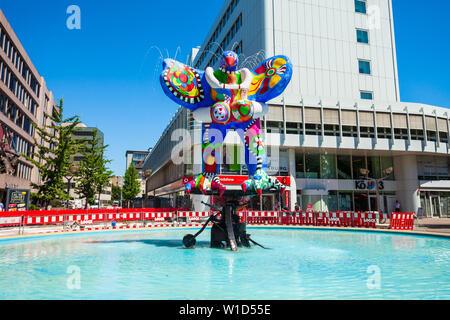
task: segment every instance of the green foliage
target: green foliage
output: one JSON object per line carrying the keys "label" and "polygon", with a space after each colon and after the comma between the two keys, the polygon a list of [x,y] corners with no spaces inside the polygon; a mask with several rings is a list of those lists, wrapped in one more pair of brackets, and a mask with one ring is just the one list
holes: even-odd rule
{"label": "green foliage", "polygon": [[80,196],[86,199],[86,208],[88,204],[94,204],[95,200],[95,194],[101,194],[105,187],[108,185],[113,172],[105,166],[112,161],[105,159],[104,152],[108,145],[103,146],[100,142],[101,138],[98,136],[98,132],[96,129],[93,133],[93,139],[87,143],[81,151],[83,158],[80,162],[77,180],[78,184],[76,189]]}
{"label": "green foliage", "polygon": [[65,119],[63,117],[63,100],[60,100],[60,105],[55,108],[51,114],[45,114],[50,120],[51,124],[40,127],[36,123],[32,122],[38,135],[34,138],[35,142],[35,151],[30,155],[22,154],[27,160],[31,162],[38,168],[41,179],[41,184],[32,184],[37,191],[36,196],[37,202],[45,206],[49,204],[51,200],[67,200],[70,198],[66,191],[65,184],[63,180],[73,162],[73,155],[78,152],[82,144],[74,139],[72,135],[76,126],[80,123],[78,115]]}
{"label": "green foliage", "polygon": [[140,192],[140,185],[139,176],[137,171],[133,163],[131,163],[126,172],[124,178],[124,183],[122,192],[123,198],[123,199],[127,201],[131,201],[135,199],[136,197]]}
{"label": "green foliage", "polygon": [[62,206],[62,201],[58,199],[51,199],[49,203],[52,208],[53,209],[57,208],[61,208]]}
{"label": "green foliage", "polygon": [[121,199],[122,188],[118,186],[112,186],[112,191],[111,193],[112,201],[120,201]]}

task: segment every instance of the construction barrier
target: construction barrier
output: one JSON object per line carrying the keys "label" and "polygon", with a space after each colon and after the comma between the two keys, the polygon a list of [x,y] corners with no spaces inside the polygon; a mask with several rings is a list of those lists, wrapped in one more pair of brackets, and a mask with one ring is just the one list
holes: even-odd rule
{"label": "construction barrier", "polygon": [[248,224],[260,224],[258,225],[265,224],[278,224],[279,222],[279,212],[275,211],[266,212],[256,211],[242,211],[237,214],[241,217],[241,221]]}
{"label": "construction barrier", "polygon": [[[53,210],[31,211],[0,212],[0,227],[51,225],[72,225],[76,222],[80,225],[108,224],[112,222],[127,222],[136,221],[145,225],[146,221],[166,223],[179,222],[179,218],[184,219],[187,225],[206,219],[217,212],[194,212],[183,209],[170,208],[166,209],[142,208],[132,209],[101,209],[79,210]],[[390,228],[394,230],[413,230],[415,213],[392,213],[391,215],[374,212],[350,212],[346,211],[326,212],[316,212],[304,211],[296,212],[262,211],[238,211],[240,221],[252,225],[284,225],[307,226],[321,226],[367,228],[376,228],[380,221],[386,221],[390,219]]]}
{"label": "construction barrier", "polygon": [[20,226],[22,223],[23,225],[22,218],[23,217],[21,214],[17,213],[11,213],[7,212],[6,214],[1,214],[0,217],[0,226],[11,227],[16,226]]}
{"label": "construction barrier", "polygon": [[391,216],[391,229],[394,230],[414,230],[415,213],[392,213]]}

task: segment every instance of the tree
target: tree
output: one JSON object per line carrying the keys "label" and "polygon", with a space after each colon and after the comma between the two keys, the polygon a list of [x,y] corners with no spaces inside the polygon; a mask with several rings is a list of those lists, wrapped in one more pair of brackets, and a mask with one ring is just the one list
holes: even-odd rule
{"label": "tree", "polygon": [[112,201],[120,201],[121,199],[122,188],[119,186],[114,186],[113,184],[112,188],[111,197],[112,197]]}
{"label": "tree", "polygon": [[123,194],[123,199],[127,201],[128,201],[128,208],[129,206],[129,202],[135,199],[138,194],[139,194],[141,185],[139,181],[139,176],[135,167],[133,163],[132,162],[126,171],[124,178],[124,182],[122,194]]}
{"label": "tree", "polygon": [[32,123],[37,132],[37,137],[34,137],[35,145],[35,149],[28,154],[22,154],[25,158],[36,166],[39,171],[41,182],[40,184],[31,184],[37,190],[36,197],[38,203],[46,207],[53,200],[69,200],[71,196],[67,193],[63,179],[73,162],[73,156],[78,152],[82,145],[81,141],[77,141],[72,137],[76,126],[80,123],[79,117],[75,116],[65,119],[63,117],[63,100],[61,99],[58,106],[54,107],[52,114],[45,113],[45,116],[50,119],[51,125],[45,124],[41,127],[35,123]]}
{"label": "tree", "polygon": [[110,184],[110,180],[113,174],[113,172],[106,167],[107,163],[111,162],[110,160],[106,160],[104,157],[104,148],[101,152],[101,157],[99,163],[98,161],[97,174],[96,188],[97,192],[99,201],[99,207],[100,205],[100,197],[104,189]]}
{"label": "tree", "polygon": [[86,199],[85,208],[87,208],[88,204],[94,204],[95,200],[95,193],[99,194],[99,201],[100,199],[100,195],[105,187],[108,185],[110,177],[112,176],[112,172],[105,165],[111,161],[104,158],[104,152],[108,145],[102,145],[101,141],[101,137],[98,137],[98,130],[94,130],[93,135],[91,140],[85,142],[85,147],[81,151],[82,158],[79,163],[79,168],[77,180],[77,186],[76,188],[81,197]]}

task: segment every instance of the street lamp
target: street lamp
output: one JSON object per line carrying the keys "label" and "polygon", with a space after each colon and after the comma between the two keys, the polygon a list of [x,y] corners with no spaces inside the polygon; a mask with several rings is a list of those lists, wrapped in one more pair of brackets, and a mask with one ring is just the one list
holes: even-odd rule
{"label": "street lamp", "polygon": [[376,194],[377,212],[380,212],[380,203],[379,186],[379,182],[380,182],[386,179],[391,175],[393,171],[393,167],[390,167],[383,170],[384,177],[377,179],[373,178],[369,178],[369,176],[370,170],[363,168],[360,169],[360,171],[361,175],[365,177],[368,180],[375,180]]}
{"label": "street lamp", "polygon": [[[79,170],[79,166],[73,165],[69,167],[69,171],[71,175],[67,176],[66,178],[68,182],[67,193],[70,199],[70,195],[71,183],[72,179],[75,177]],[[67,208],[69,208],[69,200],[67,200],[66,205]]]}

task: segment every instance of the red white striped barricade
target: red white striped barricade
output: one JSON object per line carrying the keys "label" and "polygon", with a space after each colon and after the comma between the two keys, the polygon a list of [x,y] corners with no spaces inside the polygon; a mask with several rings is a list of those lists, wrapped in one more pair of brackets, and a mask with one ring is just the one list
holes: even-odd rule
{"label": "red white striped barricade", "polygon": [[344,222],[344,214],[339,212],[329,212],[327,213],[326,213],[328,225],[330,226],[339,227],[343,226]]}
{"label": "red white striped barricade", "polygon": [[415,213],[392,213],[391,216],[391,229],[396,230],[413,230],[414,228]]}
{"label": "red white striped barricade", "polygon": [[274,211],[267,212],[255,211],[248,211],[250,212],[246,212],[247,219],[246,220],[248,224],[277,224],[278,222],[278,212]]}
{"label": "red white striped barricade", "polygon": [[363,213],[359,212],[353,212],[352,226],[355,227],[362,227],[364,226],[363,217]]}
{"label": "red white striped barricade", "polygon": [[376,224],[380,219],[381,218],[385,217],[385,215],[375,212],[357,212],[353,214],[353,225],[354,227],[367,228],[376,228]]}
{"label": "red white striped barricade", "polygon": [[305,211],[301,212],[301,225],[305,225],[312,226],[316,225],[315,216],[316,215],[312,212],[308,212]]}
{"label": "red white striped barricade", "polygon": [[328,220],[329,216],[327,212],[316,212],[315,215],[315,225],[318,226],[328,226]]}
{"label": "red white striped barricade", "polygon": [[5,214],[1,214],[0,217],[0,225],[1,227],[16,226],[20,226],[22,222],[21,223],[22,218],[22,214],[18,213],[9,213]]}
{"label": "red white striped barricade", "polygon": [[353,225],[353,214],[354,213],[346,211],[348,212],[339,212],[339,216],[341,220],[341,226],[346,227],[352,227]]}
{"label": "red white striped barricade", "polygon": [[177,217],[186,219],[186,223],[197,222],[201,221],[202,220],[206,220],[211,214],[211,212],[202,212],[184,211],[178,211],[177,213]]}
{"label": "red white striped barricade", "polygon": [[314,225],[314,214],[311,212],[306,212],[302,211],[304,212],[283,212],[281,218],[281,223],[285,225]]}
{"label": "red white striped barricade", "polygon": [[362,223],[365,228],[376,228],[376,225],[378,217],[378,213],[374,212],[365,212],[363,213],[362,214]]}
{"label": "red white striped barricade", "polygon": [[281,224],[286,225],[301,225],[301,212],[282,212],[281,215]]}
{"label": "red white striped barricade", "polygon": [[49,218],[49,211],[33,211],[31,212],[27,212],[24,223],[26,225],[33,225],[50,224],[49,220],[53,220]]}
{"label": "red white striped barricade", "polygon": [[166,219],[173,219],[174,215],[174,212],[146,212],[142,214],[144,219],[146,220],[161,221],[166,221]]}

